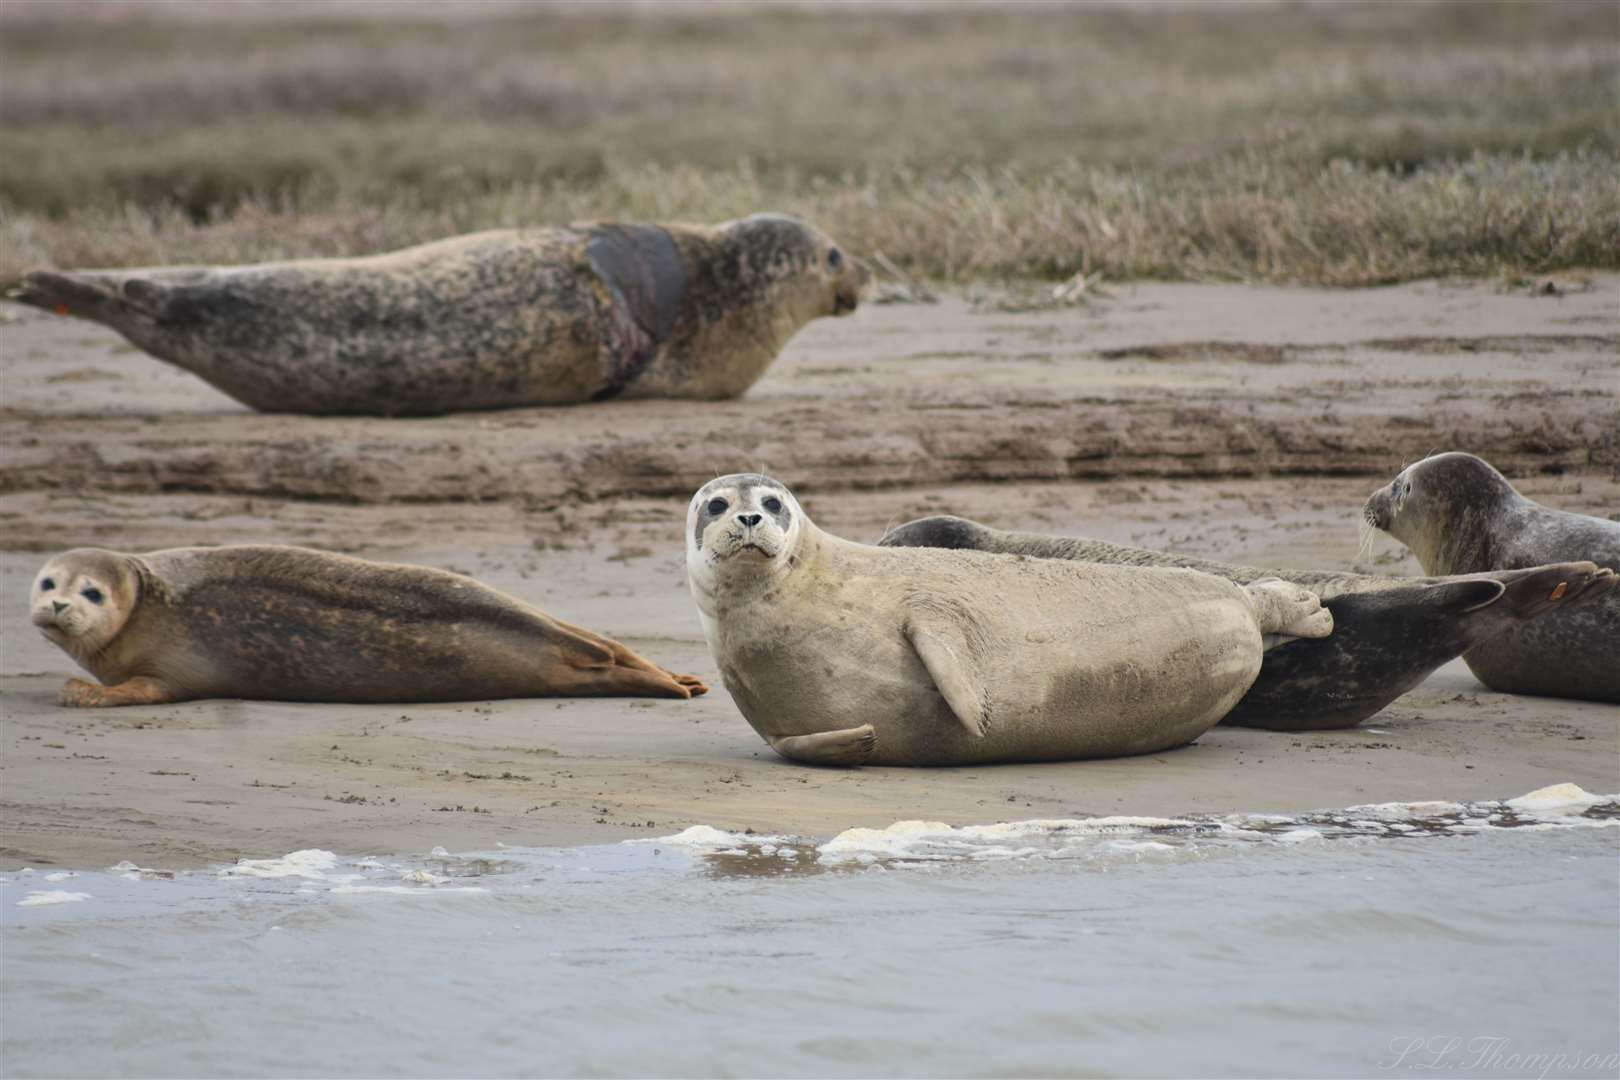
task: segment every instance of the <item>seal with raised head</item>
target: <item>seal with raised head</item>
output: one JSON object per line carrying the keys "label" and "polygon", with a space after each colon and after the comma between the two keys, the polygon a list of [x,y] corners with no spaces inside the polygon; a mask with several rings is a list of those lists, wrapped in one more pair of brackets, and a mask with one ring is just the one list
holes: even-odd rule
{"label": "seal with raised head", "polygon": [[886,548],[852,543],[817,529],[787,487],[763,475],[741,474],[715,479],[697,492],[688,510],[687,571],[703,628],[728,690],[751,725],[783,757],[816,764],[943,765],[1114,756],[1157,751],[1189,742],[1217,723],[1246,692],[1259,670],[1265,634],[1327,635],[1333,620],[1308,590],[1276,580],[1246,586],[1187,570],[1090,565],[979,552]]}
{"label": "seal with raised head", "polygon": [[106,685],[71,678],[60,692],[61,704],[82,706],[154,704],[217,697],[330,702],[427,702],[539,696],[623,695],[686,698],[707,691],[699,678],[667,672],[611,639],[563,622],[463,575],[417,566],[374,562],[298,547],[244,545],[213,548],[178,548],[137,555],[92,548],[70,550],[47,561],[32,587],[32,622],[45,636]]}
{"label": "seal with raised head", "polygon": [[150,354],[190,371],[242,403],[266,412],[408,415],[635,397],[718,399],[738,396],[757,380],[792,335],[813,318],[853,312],[869,272],[814,226],[782,215],[759,214],[711,227],[612,223],[487,231],[370,257],[304,260],[244,266],[29,273],[11,296],[24,303],[105,323]]}
{"label": "seal with raised head", "polygon": [[1414,687],[1438,667],[1512,627],[1610,591],[1618,583],[1614,574],[1589,562],[1571,562],[1512,571],[1417,579],[1332,572],[1257,568],[1087,539],[998,530],[963,518],[941,515],[916,520],[890,530],[879,543],[884,546],[976,550],[1091,563],[1188,568],[1247,584],[1271,577],[1287,580],[1316,592],[1334,619],[1334,632],[1326,638],[1275,641],[1266,650],[1259,677],[1222,723],[1290,731],[1353,728]]}
{"label": "seal with raised head", "polygon": [[[1402,470],[1392,482],[1373,494],[1364,506],[1365,521],[1407,545],[1427,574],[1454,574],[1513,569],[1560,560],[1587,560],[1620,572],[1620,522],[1548,508],[1520,495],[1496,469],[1475,455],[1453,452],[1432,456]],[[1511,629],[1479,644],[1463,657],[1479,681],[1496,691],[1620,703],[1620,591],[1593,603],[1580,605]]]}

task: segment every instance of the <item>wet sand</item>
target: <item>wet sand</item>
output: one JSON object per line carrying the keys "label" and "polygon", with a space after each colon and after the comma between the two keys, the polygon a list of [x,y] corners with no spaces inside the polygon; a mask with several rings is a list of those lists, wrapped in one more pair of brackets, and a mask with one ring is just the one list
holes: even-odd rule
{"label": "wet sand", "polygon": [[[1082,534],[1245,562],[1416,573],[1416,564],[1388,539],[1357,563],[1357,513],[1365,495],[1408,460],[1438,449],[1469,449],[1498,463],[1534,499],[1612,517],[1620,507],[1620,276],[1567,281],[1560,297],[1443,282],[1356,292],[1155,285],[1127,288],[1084,308],[1008,312],[1004,296],[879,308],[810,326],[743,401],[621,403],[393,421],[256,415],[97,327],[1,304],[0,585],[12,599],[0,660],[0,866],[191,865],[315,846],[353,853],[575,843],[672,832],[691,824],[811,835],[917,817],[964,823],[1084,814],[1301,810],[1396,799],[1505,797],[1566,779],[1594,791],[1620,791],[1616,708],[1488,693],[1456,662],[1356,731],[1296,735],[1218,728],[1187,749],[1117,761],[934,770],[804,768],[778,760],[747,727],[720,686],[682,580],[680,523],[689,491],[718,472],[767,467],[795,486],[822,527],[862,540],[921,513],[956,512],[999,525]],[[697,701],[556,700],[380,707],[217,702],[99,711],[61,710],[52,698],[74,665],[26,625],[24,596],[43,553],[86,543],[138,551],[192,543],[293,542],[459,570],[624,641],[666,666],[706,676],[716,690]]]}

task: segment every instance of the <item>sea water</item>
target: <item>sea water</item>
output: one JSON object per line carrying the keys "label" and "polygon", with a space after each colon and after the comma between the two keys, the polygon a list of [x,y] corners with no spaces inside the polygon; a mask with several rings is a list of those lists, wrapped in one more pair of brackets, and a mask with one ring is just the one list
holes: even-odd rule
{"label": "sea water", "polygon": [[671,837],[604,846],[354,859],[319,850],[183,873],[127,863],[96,872],[0,874],[1,1070],[7,1076],[1435,1076],[1613,1076],[1620,1071],[1620,796],[1593,797],[1566,785],[1508,802],[1385,804],[1310,815],[1029,821],[961,828],[919,821],[819,838],[748,836],[697,826]]}

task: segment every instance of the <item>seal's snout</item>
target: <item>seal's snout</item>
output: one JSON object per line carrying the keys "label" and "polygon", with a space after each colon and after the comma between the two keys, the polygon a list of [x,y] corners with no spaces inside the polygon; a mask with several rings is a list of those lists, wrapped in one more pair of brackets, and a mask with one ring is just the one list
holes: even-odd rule
{"label": "seal's snout", "polygon": [[1381,531],[1389,531],[1392,514],[1392,489],[1385,487],[1369,497],[1363,508],[1363,518],[1368,524]]}
{"label": "seal's snout", "polygon": [[760,524],[763,519],[763,515],[756,513],[738,514],[736,520],[741,524],[750,529]]}
{"label": "seal's snout", "polygon": [[857,309],[863,297],[868,295],[875,278],[870,268],[861,260],[853,256],[844,256],[842,263],[842,268],[835,287],[833,314],[837,316],[847,315]]}
{"label": "seal's snout", "polygon": [[68,609],[71,605],[66,602],[54,599],[51,603],[54,614],[59,614]]}

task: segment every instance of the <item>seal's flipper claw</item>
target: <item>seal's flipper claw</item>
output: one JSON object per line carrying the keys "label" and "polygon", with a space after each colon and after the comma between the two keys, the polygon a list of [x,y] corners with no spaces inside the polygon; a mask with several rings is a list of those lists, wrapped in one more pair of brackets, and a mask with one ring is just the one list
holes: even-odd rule
{"label": "seal's flipper claw", "polygon": [[1274,578],[1259,580],[1245,587],[1256,608],[1260,629],[1263,635],[1285,635],[1297,638],[1326,638],[1333,632],[1333,617],[1331,611],[1323,607],[1317,594],[1301,586]]}
{"label": "seal's flipper claw", "polygon": [[71,707],[105,707],[168,703],[184,699],[167,686],[152,677],[138,676],[112,686],[106,686],[75,678],[67,681],[59,692],[58,704]]}

